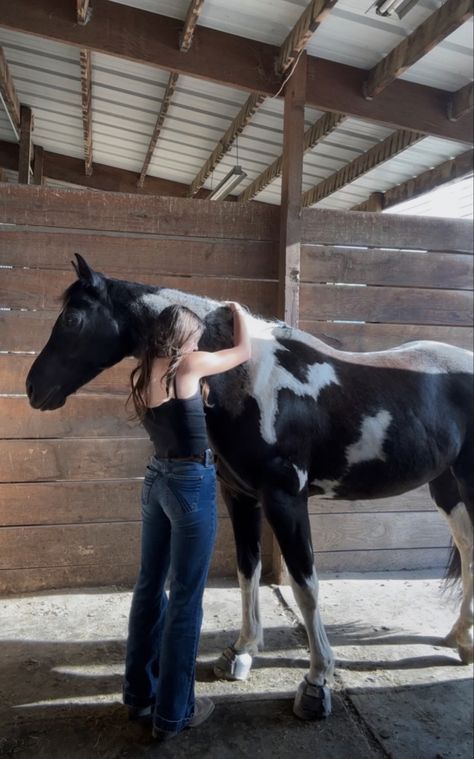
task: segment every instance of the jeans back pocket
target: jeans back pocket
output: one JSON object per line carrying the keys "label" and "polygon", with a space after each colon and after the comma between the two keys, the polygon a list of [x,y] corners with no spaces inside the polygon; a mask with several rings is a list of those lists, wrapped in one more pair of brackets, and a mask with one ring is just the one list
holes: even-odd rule
{"label": "jeans back pocket", "polygon": [[183,512],[188,513],[196,510],[198,505],[201,492],[201,488],[203,480],[203,475],[195,474],[169,474],[168,479],[168,485],[169,489],[181,508]]}

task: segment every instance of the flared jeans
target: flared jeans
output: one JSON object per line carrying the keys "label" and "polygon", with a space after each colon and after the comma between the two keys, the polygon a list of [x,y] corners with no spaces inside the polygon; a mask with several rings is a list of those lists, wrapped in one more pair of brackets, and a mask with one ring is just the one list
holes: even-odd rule
{"label": "flared jeans", "polygon": [[[124,703],[133,707],[152,706],[153,724],[159,729],[172,732],[182,730],[193,716],[195,699],[194,695],[195,665],[202,621],[202,600],[216,533],[216,481],[214,465],[190,461],[153,458],[146,471],[142,492],[142,522],[141,561],[138,579],[134,590],[130,614],[123,693]],[[169,573],[169,598],[165,591],[165,583]]]}

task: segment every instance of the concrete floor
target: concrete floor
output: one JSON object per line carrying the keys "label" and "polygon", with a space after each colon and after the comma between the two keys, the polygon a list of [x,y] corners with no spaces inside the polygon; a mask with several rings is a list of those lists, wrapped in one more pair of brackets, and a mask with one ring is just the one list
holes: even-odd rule
{"label": "concrete floor", "polygon": [[435,572],[329,576],[321,581],[321,609],[337,660],[333,694],[333,713],[326,721],[307,723],[292,716],[293,694],[306,669],[307,652],[305,635],[289,587],[263,586],[260,593],[266,648],[256,657],[250,679],[243,683],[218,682],[212,676],[212,662],[226,645],[235,639],[240,617],[240,594],[234,582],[215,583],[205,591],[205,617],[199,657],[197,692],[211,695],[217,704],[213,717],[199,729],[184,732],[168,744],[156,745],[146,729],[129,721],[119,700],[130,592],[113,588],[54,592],[0,599],[0,757],[51,759],[107,759],[153,757],[181,759],[294,759],[300,757],[339,759],[373,759],[390,756],[401,759],[471,759],[473,755],[473,708],[472,667],[461,666],[455,652],[439,646],[439,637],[447,633],[455,617],[455,603],[439,591],[441,583]]}

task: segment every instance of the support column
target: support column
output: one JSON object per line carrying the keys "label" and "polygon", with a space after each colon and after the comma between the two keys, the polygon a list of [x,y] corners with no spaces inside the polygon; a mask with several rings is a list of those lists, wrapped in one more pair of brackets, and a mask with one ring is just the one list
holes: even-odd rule
{"label": "support column", "polygon": [[31,108],[21,105],[20,128],[19,156],[18,165],[18,182],[24,184],[31,184],[31,177],[32,143],[33,119]]}
{"label": "support column", "polygon": [[[278,308],[278,316],[291,326],[297,327],[299,318],[300,256],[302,224],[302,176],[304,145],[304,111],[306,92],[306,52],[303,52],[285,87],[283,152],[282,157],[282,180],[280,226],[279,273]],[[287,582],[285,567],[278,544],[273,536],[272,557],[272,573],[274,581],[278,583]]]}
{"label": "support column", "polygon": [[297,326],[299,313],[300,249],[301,245],[302,213],[301,197],[302,193],[302,175],[304,144],[304,110],[306,90],[306,53],[303,52],[285,88],[284,117],[284,135],[283,144],[280,230],[279,291],[278,316],[292,326]]}

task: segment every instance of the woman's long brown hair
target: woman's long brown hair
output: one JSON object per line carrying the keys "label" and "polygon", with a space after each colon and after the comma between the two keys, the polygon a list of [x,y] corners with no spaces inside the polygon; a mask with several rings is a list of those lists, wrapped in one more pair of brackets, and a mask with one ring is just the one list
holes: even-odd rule
{"label": "woman's long brown hair", "polygon": [[[165,381],[166,394],[169,394],[169,389],[173,382],[182,353],[182,348],[189,339],[202,333],[204,329],[204,323],[196,314],[185,306],[171,305],[162,310],[153,324],[152,330],[145,341],[144,348],[139,358],[139,362],[130,375],[131,391],[127,401],[127,405],[131,399],[134,405],[136,417],[142,420],[148,407],[149,391],[153,362],[156,358],[171,357],[168,368],[161,379]],[[208,392],[207,383],[202,383],[203,398],[206,404]]]}

